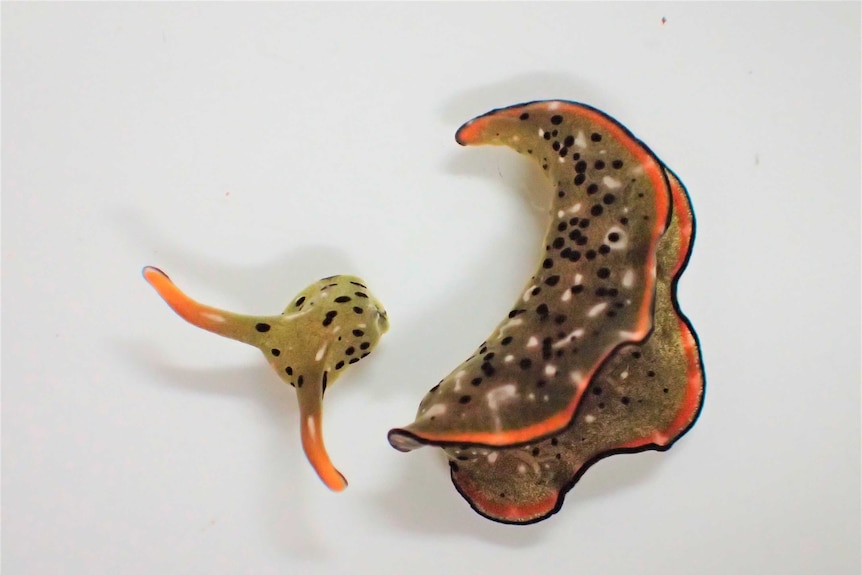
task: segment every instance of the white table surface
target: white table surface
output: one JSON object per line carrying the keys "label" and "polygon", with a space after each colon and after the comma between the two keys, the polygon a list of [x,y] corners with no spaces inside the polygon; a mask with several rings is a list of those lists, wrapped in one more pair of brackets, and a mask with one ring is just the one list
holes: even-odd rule
{"label": "white table surface", "polygon": [[[392,574],[543,573],[615,574],[860,573],[860,4],[796,4],[3,4],[2,9],[2,562],[3,574],[357,573]],[[425,391],[464,359],[501,319],[533,268],[546,217],[539,207],[549,190],[535,167],[507,149],[460,149],[452,135],[461,122],[496,107],[547,97],[584,101],[615,116],[649,145],[688,184],[700,226],[691,263],[680,285],[680,303],[700,334],[708,379],[705,409],[697,426],[669,452],[618,456],[595,465],[569,495],[561,514],[529,528],[496,524],[476,515],[455,491],[438,450],[399,454],[385,441],[388,428],[410,422]],[[252,349],[190,327],[173,314],[139,276],[144,264],[161,266],[191,296],[222,308],[259,314],[277,313],[303,286],[327,274],[361,275],[387,307],[393,324],[378,350],[327,393],[325,431],[330,455],[351,482],[345,493],[331,494],[315,477],[300,451],[295,398]]]}

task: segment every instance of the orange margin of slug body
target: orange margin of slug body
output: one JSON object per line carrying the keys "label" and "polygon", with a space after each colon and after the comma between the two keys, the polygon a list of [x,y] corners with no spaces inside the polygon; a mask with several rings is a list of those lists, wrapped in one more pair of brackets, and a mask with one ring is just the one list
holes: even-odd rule
{"label": "orange margin of slug body", "polygon": [[[654,269],[657,264],[657,244],[667,227],[672,192],[661,164],[644,146],[614,120],[599,111],[561,100],[557,109],[580,115],[601,126],[626,148],[643,166],[655,190],[656,204],[655,217],[651,240],[652,247],[646,265],[647,269]],[[524,428],[505,432],[429,433],[411,433],[423,441],[431,443],[473,443],[485,445],[502,446],[528,442],[561,430],[569,424],[592,377],[613,351],[609,350],[607,354],[598,359],[592,370],[583,378],[573,399],[564,409],[541,422]],[[493,119],[500,116],[517,117],[525,108],[549,104],[545,102],[529,104],[495,111],[470,121],[456,131],[456,140],[462,145],[483,144],[478,139],[482,129]],[[638,318],[631,342],[640,342],[648,335],[652,327],[652,311],[656,278],[648,272],[645,279],[644,295],[637,314]]]}

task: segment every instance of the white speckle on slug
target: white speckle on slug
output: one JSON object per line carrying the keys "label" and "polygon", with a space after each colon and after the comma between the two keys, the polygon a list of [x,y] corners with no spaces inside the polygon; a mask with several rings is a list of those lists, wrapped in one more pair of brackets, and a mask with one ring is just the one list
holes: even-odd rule
{"label": "white speckle on slug", "polygon": [[568,211],[571,214],[577,213],[581,209],[582,205],[582,203],[577,203],[570,207]]}
{"label": "white speckle on slug", "polygon": [[514,328],[522,324],[523,320],[519,318],[509,319],[509,320],[506,324],[501,327],[499,331],[501,336],[506,332],[506,330]]}
{"label": "white speckle on slug", "polygon": [[487,460],[489,464],[494,464],[498,457],[498,452],[494,451],[487,455]]}
{"label": "white speckle on slug", "polygon": [[454,375],[454,391],[460,391],[462,386],[462,382],[466,374],[466,370],[461,370]]}
{"label": "white speckle on slug", "polygon": [[487,393],[486,398],[488,405],[491,410],[496,430],[499,431],[503,428],[498,412],[500,404],[513,399],[517,397],[517,388],[515,384],[507,384],[491,390]]}
{"label": "white speckle on slug", "polygon": [[315,361],[321,361],[328,347],[328,342],[326,342],[320,347],[315,356]]}
{"label": "white speckle on slug", "polygon": [[537,337],[533,336],[531,336],[528,340],[526,346],[524,347],[529,348],[533,348],[538,346],[539,344]]}
{"label": "white speckle on slug", "polygon": [[589,424],[594,422],[596,418],[592,415],[587,415],[586,417],[585,415],[584,421]]}
{"label": "white speckle on slug", "polygon": [[545,367],[544,372],[546,376],[552,377],[557,373],[557,369],[554,365],[548,364]]}
{"label": "white speckle on slug", "polygon": [[201,315],[207,319],[219,323],[225,323],[225,318],[221,315],[215,313],[207,312],[203,312]]}
{"label": "white speckle on slug", "polygon": [[551,348],[557,349],[564,346],[568,344],[575,339],[581,337],[584,333],[584,328],[578,328],[573,330],[569,335],[558,341],[553,344]]}
{"label": "white speckle on slug", "polygon": [[584,135],[583,131],[579,131],[575,140],[575,145],[580,148],[585,148],[587,145],[586,139]]}
{"label": "white speckle on slug", "polygon": [[[612,226],[606,233],[604,243],[607,245],[613,250],[620,250],[625,249],[628,245],[628,236],[625,230],[619,226]],[[610,238],[611,234],[615,234],[616,236],[613,242]]]}
{"label": "white speckle on slug", "polygon": [[602,182],[607,188],[612,189],[616,189],[621,187],[622,183],[618,180],[610,176],[603,176]]}
{"label": "white speckle on slug", "polygon": [[429,407],[420,417],[424,418],[428,417],[441,415],[446,413],[447,409],[446,405],[441,403],[437,403]]}
{"label": "white speckle on slug", "polygon": [[622,280],[622,286],[626,288],[631,288],[634,283],[634,272],[632,269],[628,269],[625,273]]}
{"label": "white speckle on slug", "polygon": [[591,318],[595,317],[601,313],[605,310],[607,306],[607,302],[602,302],[594,306],[588,311],[587,316]]}

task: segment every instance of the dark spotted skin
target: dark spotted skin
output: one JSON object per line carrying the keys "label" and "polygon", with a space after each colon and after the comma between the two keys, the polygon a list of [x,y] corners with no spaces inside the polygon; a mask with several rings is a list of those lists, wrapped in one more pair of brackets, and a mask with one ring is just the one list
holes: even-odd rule
{"label": "dark spotted skin", "polygon": [[619,345],[644,340],[652,326],[652,305],[655,289],[656,246],[668,223],[669,191],[666,178],[658,160],[614,121],[592,109],[542,102],[523,107],[492,112],[463,126],[456,137],[462,144],[504,144],[541,162],[554,186],[550,225],[546,233],[539,265],[505,319],[471,357],[433,388],[420,405],[416,422],[390,432],[390,440],[397,449],[408,450],[427,442],[501,445],[529,441],[567,426],[592,375]]}
{"label": "dark spotted skin", "polygon": [[[262,335],[257,345],[263,350],[273,368],[292,386],[298,387],[315,378],[321,378],[321,394],[330,386],[347,366],[355,364],[368,355],[380,336],[387,328],[388,319],[382,307],[359,279],[353,276],[335,276],[317,281],[296,296],[277,321],[283,323],[289,330],[304,334],[304,337],[286,337],[282,334]],[[322,348],[326,349],[319,361],[315,359]],[[327,385],[322,385],[325,373]]]}
{"label": "dark spotted skin", "polygon": [[258,347],[279,376],[297,390],[300,408],[300,425],[303,448],[310,462],[326,485],[336,492],[345,489],[347,482],[330,461],[322,438],[322,399],[325,392],[347,368],[367,356],[388,328],[388,320],[385,310],[359,278],[345,275],[327,277],[311,285],[295,297],[279,316],[257,317],[232,313],[200,304],[184,294],[157,268],[144,268],[144,276],[174,310],[186,320],[207,330]]}
{"label": "dark spotted skin", "polygon": [[675,284],[689,255],[694,222],[685,190],[641,142],[609,117],[586,106],[564,102],[537,102],[492,112],[464,125],[457,134],[463,144],[486,143],[507,145],[539,161],[554,184],[554,200],[540,264],[507,318],[467,361],[433,389],[421,403],[416,423],[390,431],[390,443],[400,451],[428,444],[442,446],[449,457],[453,483],[476,511],[499,522],[522,524],[542,520],[561,508],[564,494],[593,462],[614,453],[667,448],[695,422],[703,397],[702,367],[694,333],[676,305]]}

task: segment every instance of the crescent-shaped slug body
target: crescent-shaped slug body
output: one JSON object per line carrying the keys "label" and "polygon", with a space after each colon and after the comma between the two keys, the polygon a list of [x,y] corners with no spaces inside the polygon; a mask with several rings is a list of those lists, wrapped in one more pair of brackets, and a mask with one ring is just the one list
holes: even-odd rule
{"label": "crescent-shaped slug body", "polygon": [[541,101],[493,111],[462,125],[455,138],[463,145],[486,144],[506,145],[539,162],[554,186],[551,221],[542,245],[540,263],[506,318],[472,356],[434,387],[421,402],[415,423],[390,431],[389,442],[402,452],[424,445],[443,446],[449,458],[453,482],[474,509],[486,517],[506,523],[533,523],[559,511],[565,493],[592,463],[612,453],[667,448],[694,423],[703,399],[703,377],[696,336],[676,304],[675,284],[688,259],[693,233],[693,218],[685,189],[645,145],[612,118],[590,107],[572,102]]}
{"label": "crescent-shaped slug body", "polygon": [[258,347],[279,377],[296,389],[299,402],[302,446],[309,461],[323,482],[333,491],[342,491],[347,485],[347,481],[331,462],[324,445],[322,433],[322,399],[326,389],[334,383],[347,367],[368,356],[389,327],[386,311],[358,277],[346,275],[327,277],[311,285],[297,295],[280,315],[263,317],[236,314],[207,306],[194,301],[179,290],[163,271],[153,267],[143,269],[144,278],[151,284],[174,311],[189,322],[214,333]]}

